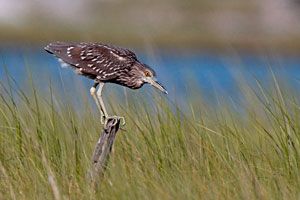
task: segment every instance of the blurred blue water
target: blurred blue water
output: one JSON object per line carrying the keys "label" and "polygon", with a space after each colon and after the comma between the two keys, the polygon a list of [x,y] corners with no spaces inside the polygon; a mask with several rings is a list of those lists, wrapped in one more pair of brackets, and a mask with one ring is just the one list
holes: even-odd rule
{"label": "blurred blue water", "polygon": [[[165,85],[171,95],[187,95],[196,86],[210,98],[214,95],[215,90],[221,91],[221,95],[236,98],[239,96],[238,91],[239,83],[236,78],[241,79],[251,84],[255,84],[255,80],[259,80],[263,84],[268,84],[270,81],[270,72],[273,71],[276,76],[288,81],[296,90],[300,90],[300,86],[298,80],[300,80],[300,58],[296,56],[288,56],[278,55],[274,56],[258,55],[242,53],[233,55],[211,52],[170,53],[166,52],[162,52],[158,54],[152,59],[138,52],[140,60],[150,65],[156,70],[159,81]],[[32,74],[32,80],[42,88],[47,86],[51,78],[52,83],[61,83],[63,78],[64,84],[71,83],[75,80],[81,80],[88,89],[93,82],[83,77],[80,78],[69,69],[61,68],[55,58],[51,55],[47,53],[41,48],[2,48],[0,51],[0,79],[5,81],[7,73],[13,77],[21,87],[29,77],[28,74]],[[148,87],[144,87],[143,90],[148,90]],[[65,86],[70,88],[73,86]]]}

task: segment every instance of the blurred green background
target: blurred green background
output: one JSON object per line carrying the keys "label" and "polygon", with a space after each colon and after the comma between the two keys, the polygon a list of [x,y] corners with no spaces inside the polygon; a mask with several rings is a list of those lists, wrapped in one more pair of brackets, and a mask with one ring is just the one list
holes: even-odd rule
{"label": "blurred green background", "polygon": [[115,43],[126,45],[138,46],[150,44],[170,48],[212,48],[217,49],[228,48],[228,46],[245,49],[273,48],[282,51],[296,51],[300,49],[300,4],[298,0],[253,0],[249,1],[243,0],[191,0],[187,1],[175,0],[155,1],[137,0],[56,0],[49,1],[27,0],[0,0],[0,41],[7,42],[36,43],[55,40],[109,41]]}

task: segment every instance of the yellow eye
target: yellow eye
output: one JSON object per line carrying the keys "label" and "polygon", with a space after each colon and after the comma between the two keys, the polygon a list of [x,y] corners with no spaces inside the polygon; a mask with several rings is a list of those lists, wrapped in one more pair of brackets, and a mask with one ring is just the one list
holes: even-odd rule
{"label": "yellow eye", "polygon": [[150,77],[151,77],[151,73],[149,71],[145,71],[145,76]]}

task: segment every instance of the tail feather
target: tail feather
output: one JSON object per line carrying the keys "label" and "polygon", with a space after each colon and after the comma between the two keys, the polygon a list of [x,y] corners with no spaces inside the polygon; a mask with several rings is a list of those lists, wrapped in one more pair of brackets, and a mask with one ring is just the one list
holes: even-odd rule
{"label": "tail feather", "polygon": [[70,43],[64,42],[54,42],[49,44],[45,47],[43,48],[49,53],[54,54],[59,53],[66,47],[70,46]]}

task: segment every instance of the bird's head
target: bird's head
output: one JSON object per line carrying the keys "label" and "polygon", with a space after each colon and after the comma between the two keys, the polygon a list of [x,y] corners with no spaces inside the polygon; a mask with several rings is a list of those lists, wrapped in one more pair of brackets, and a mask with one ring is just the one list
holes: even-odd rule
{"label": "bird's head", "polygon": [[145,64],[138,64],[134,69],[135,72],[133,72],[137,75],[138,79],[138,81],[142,84],[140,85],[147,83],[151,85],[156,88],[162,92],[166,94],[168,94],[167,90],[158,82],[156,78],[156,74],[154,70],[152,68]]}

